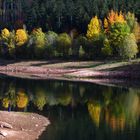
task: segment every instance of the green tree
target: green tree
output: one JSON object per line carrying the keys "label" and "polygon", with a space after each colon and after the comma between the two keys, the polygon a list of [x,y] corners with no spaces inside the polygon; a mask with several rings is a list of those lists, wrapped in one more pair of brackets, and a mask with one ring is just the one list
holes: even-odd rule
{"label": "green tree", "polygon": [[66,33],[63,33],[59,35],[57,39],[57,47],[56,48],[58,52],[60,55],[65,57],[68,56],[69,48],[71,47],[72,43],[70,36]]}
{"label": "green tree", "polygon": [[56,50],[56,43],[58,35],[58,34],[52,31],[48,31],[46,35],[47,44],[46,42],[47,45],[46,50],[46,55],[48,56],[45,56],[50,58],[57,55]]}
{"label": "green tree", "polygon": [[128,12],[125,17],[128,25],[130,27],[131,31],[133,31],[136,18],[135,20],[135,14],[130,12]]}
{"label": "green tree", "polygon": [[31,38],[30,38],[32,41],[31,45],[33,45],[34,49],[34,53],[37,58],[43,58],[44,56],[45,51],[46,47],[46,36],[44,32],[43,32],[41,28],[37,28],[39,29],[34,29],[31,34]]}
{"label": "green tree", "polygon": [[123,41],[125,37],[126,36],[130,34],[130,27],[126,24],[128,23],[113,23],[115,24],[111,25],[109,32],[109,41],[113,51],[113,53],[115,56],[119,56],[120,55],[119,52],[120,54],[119,48],[122,44]]}
{"label": "green tree", "polygon": [[119,46],[119,54],[121,58],[126,59],[130,59],[136,57],[136,55],[138,52],[138,47],[136,43],[136,40],[134,34],[132,34],[132,33],[124,37],[124,39],[122,43],[123,44]]}

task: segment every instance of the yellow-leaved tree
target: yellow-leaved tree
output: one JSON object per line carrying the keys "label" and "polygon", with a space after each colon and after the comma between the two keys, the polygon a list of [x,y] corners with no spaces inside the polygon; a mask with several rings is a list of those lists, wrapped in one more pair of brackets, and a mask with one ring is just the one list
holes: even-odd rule
{"label": "yellow-leaved tree", "polygon": [[[10,56],[14,57],[15,49],[15,32],[11,32],[6,28],[5,28],[1,30],[0,41],[3,45],[2,45],[1,49],[4,50],[1,52],[9,53]],[[5,47],[8,52],[4,51],[5,49]]]}
{"label": "yellow-leaved tree", "polygon": [[6,28],[5,28],[1,31],[1,35],[3,39],[8,39],[10,35],[10,33],[8,29]]}
{"label": "yellow-leaved tree", "polygon": [[101,30],[101,27],[100,22],[97,16],[93,17],[88,25],[87,35],[86,35],[88,39],[94,39],[95,36],[96,38],[99,34]]}
{"label": "yellow-leaved tree", "polygon": [[15,37],[15,41],[17,46],[21,46],[25,44],[27,42],[28,38],[26,31],[23,29],[18,29],[16,32]]}

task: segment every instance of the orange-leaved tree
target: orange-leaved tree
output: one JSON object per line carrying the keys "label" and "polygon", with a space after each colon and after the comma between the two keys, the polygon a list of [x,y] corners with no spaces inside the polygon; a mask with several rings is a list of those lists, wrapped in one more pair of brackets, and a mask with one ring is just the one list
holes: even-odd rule
{"label": "orange-leaved tree", "polygon": [[125,23],[126,22],[123,14],[121,11],[119,12],[111,10],[109,13],[107,18],[109,22],[111,25],[118,22],[119,23]]}

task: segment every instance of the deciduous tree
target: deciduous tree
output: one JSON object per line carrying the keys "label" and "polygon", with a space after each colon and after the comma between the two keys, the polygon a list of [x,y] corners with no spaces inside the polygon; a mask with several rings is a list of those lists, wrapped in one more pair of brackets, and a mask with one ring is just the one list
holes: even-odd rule
{"label": "deciduous tree", "polygon": [[19,47],[23,45],[27,42],[28,38],[27,33],[24,29],[18,29],[16,32],[15,37],[15,41],[17,46],[19,46]]}
{"label": "deciduous tree", "polygon": [[88,39],[94,39],[95,36],[96,38],[99,34],[101,30],[101,27],[100,22],[97,16],[93,17],[88,25],[87,35],[86,35]]}

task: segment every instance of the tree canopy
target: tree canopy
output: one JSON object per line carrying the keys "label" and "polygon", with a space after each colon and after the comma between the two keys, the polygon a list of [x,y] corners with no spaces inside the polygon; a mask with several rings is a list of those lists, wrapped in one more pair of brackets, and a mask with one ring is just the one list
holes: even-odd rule
{"label": "tree canopy", "polygon": [[[1,7],[0,12],[1,10],[0,19],[2,20],[6,19],[5,24],[10,27],[12,26],[11,22],[13,22],[14,18],[17,26],[17,22],[22,21],[27,26],[28,30],[32,30],[35,27],[40,27],[44,29],[42,30],[52,30],[56,32],[62,32],[75,28],[81,32],[85,33],[87,29],[87,25],[92,17],[94,16],[98,16],[99,18],[103,20],[103,19],[111,9],[115,11],[129,12],[128,11],[135,13],[136,17],[140,17],[140,4],[139,0],[13,0],[7,1],[9,0],[4,0],[0,2]],[[5,11],[6,9],[6,13],[4,15],[2,11]],[[11,8],[10,3],[13,3],[12,6]],[[22,14],[19,13],[21,12]],[[6,21],[8,20],[9,22]]]}

